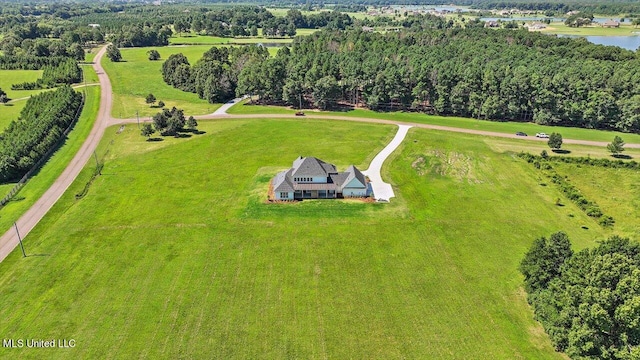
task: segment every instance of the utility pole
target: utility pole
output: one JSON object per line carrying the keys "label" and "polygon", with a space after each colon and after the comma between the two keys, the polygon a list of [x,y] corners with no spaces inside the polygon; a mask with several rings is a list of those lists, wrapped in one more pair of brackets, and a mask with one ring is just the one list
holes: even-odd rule
{"label": "utility pole", "polygon": [[18,230],[17,224],[18,223],[14,222],[14,227],[16,231],[19,241],[19,243],[21,248],[22,254],[23,252],[23,257],[26,257],[25,249],[24,248],[21,237]]}
{"label": "utility pole", "polygon": [[98,174],[101,175],[101,170],[99,164],[99,162],[96,151],[94,149],[94,158],[96,162],[96,169],[98,170]]}
{"label": "utility pole", "polygon": [[138,111],[136,111],[137,122],[138,128],[139,130],[140,128],[140,121]]}
{"label": "utility pole", "polygon": [[301,99],[301,93],[299,93],[299,109],[302,110]]}

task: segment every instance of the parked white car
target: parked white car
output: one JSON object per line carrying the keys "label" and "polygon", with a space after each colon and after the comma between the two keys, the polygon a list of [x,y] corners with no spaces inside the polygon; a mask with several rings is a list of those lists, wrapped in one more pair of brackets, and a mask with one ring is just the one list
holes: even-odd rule
{"label": "parked white car", "polygon": [[537,132],[536,137],[541,138],[550,138],[548,137],[550,136],[545,133],[538,133]]}

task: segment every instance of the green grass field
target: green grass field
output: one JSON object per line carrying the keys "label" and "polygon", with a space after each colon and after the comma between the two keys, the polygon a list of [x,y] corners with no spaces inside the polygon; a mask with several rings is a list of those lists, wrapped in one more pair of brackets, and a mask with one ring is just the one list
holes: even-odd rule
{"label": "green grass field", "polygon": [[[88,135],[94,123],[98,111],[100,99],[100,86],[87,87],[87,96],[84,108],[79,119],[74,128],[70,133],[64,145],[57,150],[36,174],[27,183],[20,191],[13,200],[0,209],[0,233],[3,233],[42,196],[73,158]],[[15,184],[4,184],[0,186],[0,198],[4,197],[11,189]]]}
{"label": "green grass field", "polygon": [[94,83],[98,83],[99,81],[98,77],[91,64],[83,64],[81,65],[80,65],[83,71],[84,81],[83,83],[89,84]]}
{"label": "green grass field", "polygon": [[[379,112],[363,109],[358,109],[342,112],[338,112],[311,110],[304,110],[308,116],[315,114],[376,118],[407,122],[420,123],[496,132],[511,133],[522,131],[533,137],[537,132],[544,132],[548,134],[555,132],[559,132],[566,138],[595,141],[612,141],[615,136],[620,136],[628,143],[640,143],[640,134],[631,134],[618,132],[566,127],[540,125],[532,123],[487,121],[465,118],[437,116],[417,113],[403,112]],[[256,105],[248,105],[246,100],[228,109],[229,114],[291,114],[297,111],[288,107]]]}
{"label": "green grass field", "polygon": [[76,202],[74,195],[83,188],[94,167],[88,165],[74,184],[24,242],[30,256],[25,259],[16,251],[0,264],[0,330],[5,338],[74,338],[78,344],[72,349],[1,349],[3,356],[15,358],[301,358],[560,359],[527,305],[517,264],[535,237],[566,230],[576,248],[585,248],[608,234],[570,202],[562,208],[553,204],[561,194],[553,186],[543,186],[535,169],[509,152],[496,151],[486,137],[412,129],[401,148],[386,163],[383,175],[395,185],[397,197],[387,204],[333,201],[307,201],[295,204],[264,204],[269,179],[299,155],[317,156],[342,168],[351,163],[364,168],[395,133],[394,126],[332,121],[305,121],[293,120],[202,121],[199,128],[206,133],[182,139],[168,138],[158,142],[145,142],[135,125],[128,125],[120,135],[110,127],[97,152],[102,156],[108,151],[103,175],[96,179],[85,198]]}
{"label": "green grass field", "polygon": [[212,36],[198,35],[192,35],[188,36],[175,36],[170,38],[170,44],[173,45],[190,44],[188,45],[197,44],[215,45],[222,44],[248,44],[271,43],[277,43],[288,44],[293,42],[293,38],[273,38],[251,37],[229,38],[225,38]]}
{"label": "green grass field", "polygon": [[568,176],[572,183],[585,194],[587,198],[599,204],[605,214],[613,216],[616,221],[613,231],[625,236],[630,236],[636,239],[640,239],[640,172],[626,169],[613,169],[571,164],[553,163],[554,168],[562,175]]}
{"label": "green grass field", "polygon": [[158,112],[158,108],[151,108],[145,101],[146,94],[153,93],[158,100],[162,100],[169,109],[173,106],[184,109],[186,114],[195,115],[213,113],[221,104],[210,104],[206,101],[198,98],[197,94],[184,92],[169,85],[163,81],[161,72],[162,64],[171,54],[182,53],[188,58],[192,65],[212,46],[201,46],[169,47],[154,48],[161,54],[161,61],[149,61],[147,53],[151,48],[134,48],[120,49],[124,62],[114,63],[104,56],[102,63],[110,78],[113,89],[113,101],[112,116],[119,118],[134,118],[138,110],[140,117],[148,117]]}
{"label": "green grass field", "polygon": [[13,84],[25,82],[34,82],[43,75],[41,70],[0,70],[0,88],[7,93],[8,99],[18,99],[28,97],[33,94],[41,92],[43,90],[11,90],[11,85]]}
{"label": "green grass field", "polygon": [[22,100],[2,105],[0,105],[0,133],[2,133],[7,126],[12,122],[10,121],[16,120],[19,116],[21,111],[26,104],[26,100]]}

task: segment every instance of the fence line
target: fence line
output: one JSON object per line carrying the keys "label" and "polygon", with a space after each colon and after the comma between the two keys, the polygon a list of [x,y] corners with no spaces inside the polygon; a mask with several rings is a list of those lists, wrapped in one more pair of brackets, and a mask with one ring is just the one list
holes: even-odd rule
{"label": "fence line", "polygon": [[80,114],[83,108],[85,100],[85,93],[82,93],[82,100],[80,105],[75,115],[73,120],[63,133],[59,140],[42,156],[34,165],[18,182],[2,200],[0,200],[0,209],[6,205],[22,188],[33,173],[40,168],[40,167],[52,154],[56,150],[57,150],[64,141],[74,125],[76,124],[79,119]]}

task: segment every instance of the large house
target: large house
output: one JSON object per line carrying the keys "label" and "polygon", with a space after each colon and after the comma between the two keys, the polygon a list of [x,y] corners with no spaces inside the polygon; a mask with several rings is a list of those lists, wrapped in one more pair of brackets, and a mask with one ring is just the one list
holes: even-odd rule
{"label": "large house", "polygon": [[278,173],[272,180],[272,199],[277,200],[326,199],[348,197],[364,197],[368,195],[368,185],[365,176],[355,166],[350,165],[345,172],[337,172],[335,165],[327,163],[314,157],[297,157],[291,169]]}

